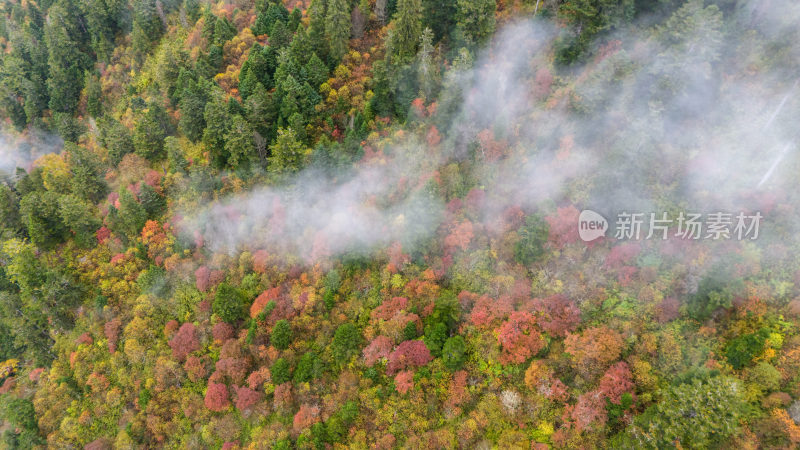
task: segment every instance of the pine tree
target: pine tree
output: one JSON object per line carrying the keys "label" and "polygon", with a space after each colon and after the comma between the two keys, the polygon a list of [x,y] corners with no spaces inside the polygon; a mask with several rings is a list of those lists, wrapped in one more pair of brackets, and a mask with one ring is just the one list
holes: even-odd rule
{"label": "pine tree", "polygon": [[314,49],[306,32],[304,27],[301,25],[297,27],[289,48],[291,54],[294,59],[298,61],[308,61],[309,55],[313,55]]}
{"label": "pine tree", "polygon": [[147,218],[147,212],[128,189],[123,189],[119,196],[120,207],[118,211],[113,205],[109,207],[108,221],[111,229],[123,236],[131,237],[138,234],[146,222]]}
{"label": "pine tree", "polygon": [[[249,123],[253,126],[255,131],[263,139],[270,141],[273,137],[275,123],[278,117],[278,106],[273,93],[266,90],[263,85],[259,83],[256,86],[252,94],[245,103],[246,115]],[[263,145],[259,146],[259,143],[257,139],[256,147],[260,154],[267,149]]]}
{"label": "pine tree", "polygon": [[433,99],[439,82],[439,69],[433,57],[433,32],[430,28],[426,28],[423,32],[420,41],[420,49],[417,58],[417,76],[420,89],[426,99]]}
{"label": "pine tree", "polygon": [[226,137],[225,148],[228,158],[227,162],[229,166],[235,169],[239,167],[248,168],[255,155],[254,131],[251,125],[239,115],[233,117],[230,128]]}
{"label": "pine tree", "polygon": [[80,247],[89,248],[96,243],[95,232],[101,225],[99,221],[94,217],[92,205],[74,195],[65,195],[60,197],[59,202],[59,213],[66,228],[68,228],[75,243]]}
{"label": "pine tree", "polygon": [[178,126],[181,132],[192,141],[196,142],[202,137],[206,124],[204,115],[207,99],[206,92],[193,80],[189,80],[186,87],[184,89],[179,102],[179,107],[181,114]]}
{"label": "pine tree", "polygon": [[329,55],[332,61],[337,62],[347,53],[351,29],[350,10],[348,0],[329,0],[327,11],[325,18],[325,36],[329,45]]}
{"label": "pine tree", "polygon": [[166,113],[163,108],[158,105],[150,105],[147,111],[137,123],[134,131],[133,140],[136,153],[147,159],[162,159],[165,155],[163,143],[164,139],[167,135],[167,118]]}
{"label": "pine tree", "polygon": [[319,57],[314,53],[303,68],[303,73],[304,77],[311,86],[317,88],[325,82],[328,78],[328,69]]}
{"label": "pine tree", "polygon": [[204,118],[206,125],[203,134],[203,142],[210,154],[213,162],[216,167],[223,167],[226,163],[227,157],[224,151],[225,141],[230,125],[230,116],[227,103],[221,92],[217,92],[209,102],[205,105]]}
{"label": "pine tree", "polygon": [[290,128],[282,128],[278,130],[278,135],[276,141],[270,148],[271,156],[269,159],[269,166],[270,170],[277,173],[292,172],[298,170],[302,165],[309,151],[297,138],[295,132]]}
{"label": "pine tree", "polygon": [[271,332],[270,341],[274,346],[280,350],[284,350],[288,348],[292,341],[292,332],[291,327],[288,321],[284,319],[285,320],[279,320],[274,326]]}
{"label": "pine tree", "polygon": [[285,22],[279,20],[274,23],[271,29],[269,35],[269,45],[276,49],[280,49],[288,45],[292,38],[292,33],[288,30]]}
{"label": "pine tree", "polygon": [[164,26],[158,13],[158,7],[155,0],[142,0],[134,3],[134,15],[132,35],[132,46],[137,55],[138,62],[142,63],[145,57],[152,47],[154,43],[160,39],[164,32]]}
{"label": "pine tree", "polygon": [[100,130],[100,141],[107,150],[112,164],[115,165],[119,163],[125,155],[134,152],[134,148],[133,139],[129,130],[121,123],[112,117],[108,116],[103,116],[98,122],[98,126]]}
{"label": "pine tree", "polygon": [[93,117],[99,117],[102,112],[102,91],[98,77],[90,72],[87,71],[86,76],[87,106],[87,112]]}
{"label": "pine tree", "polygon": [[401,62],[406,61],[416,55],[419,39],[422,33],[422,9],[421,0],[399,0],[394,21],[394,28],[392,31],[390,43],[392,55]]}
{"label": "pine tree", "polygon": [[20,204],[20,212],[28,234],[32,242],[41,248],[48,249],[64,241],[67,237],[68,230],[64,224],[59,211],[59,194],[48,191],[43,192],[34,192],[22,197]]}
{"label": "pine tree", "polygon": [[457,26],[468,44],[482,44],[495,30],[495,22],[496,0],[457,0]]}
{"label": "pine tree", "polygon": [[91,63],[89,56],[83,51],[87,37],[78,21],[74,6],[68,0],[62,0],[52,6],[48,12],[49,19],[45,28],[45,39],[49,53],[48,62],[50,71],[47,83],[50,97],[49,104],[50,109],[56,112],[74,113],[83,87],[84,71]]}
{"label": "pine tree", "polygon": [[449,37],[454,29],[457,10],[456,0],[422,0],[423,13],[423,22],[425,26],[432,29],[434,36],[434,41],[439,41]]}
{"label": "pine tree", "polygon": [[308,12],[309,20],[308,37],[314,52],[323,60],[327,60],[329,49],[328,43],[326,40],[326,0],[312,0]]}
{"label": "pine tree", "polygon": [[86,200],[93,202],[97,202],[106,195],[107,187],[104,177],[104,172],[99,157],[86,148],[72,143],[67,143],[64,148],[68,153],[68,158],[70,169],[70,190],[76,195]]}
{"label": "pine tree", "polygon": [[5,183],[0,183],[0,238],[12,236],[22,236],[23,227],[19,210],[19,197],[18,193]]}

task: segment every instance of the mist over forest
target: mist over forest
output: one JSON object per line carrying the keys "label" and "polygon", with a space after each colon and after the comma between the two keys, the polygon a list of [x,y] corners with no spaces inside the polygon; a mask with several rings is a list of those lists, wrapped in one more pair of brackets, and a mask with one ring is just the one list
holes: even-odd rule
{"label": "mist over forest", "polygon": [[0,448],[212,448],[216,449],[459,448],[499,449],[648,448],[797,448],[800,444],[800,207],[797,119],[800,115],[800,2],[782,0],[6,0],[0,11]]}

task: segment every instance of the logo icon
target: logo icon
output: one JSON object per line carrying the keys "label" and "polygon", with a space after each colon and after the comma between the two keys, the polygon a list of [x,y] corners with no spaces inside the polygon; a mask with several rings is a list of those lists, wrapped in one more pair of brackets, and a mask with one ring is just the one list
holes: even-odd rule
{"label": "logo icon", "polygon": [[609,227],[608,222],[603,216],[598,213],[591,210],[582,210],[579,216],[578,223],[579,236],[584,242],[589,242],[605,235]]}

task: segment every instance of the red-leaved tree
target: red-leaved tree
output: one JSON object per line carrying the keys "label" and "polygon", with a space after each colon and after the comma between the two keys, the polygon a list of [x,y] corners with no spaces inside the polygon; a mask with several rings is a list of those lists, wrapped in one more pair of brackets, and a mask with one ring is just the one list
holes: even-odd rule
{"label": "red-leaved tree", "polygon": [[172,350],[173,357],[180,361],[186,360],[187,355],[199,349],[200,345],[195,326],[189,322],[185,322],[178,330],[170,341],[169,344]]}
{"label": "red-leaved tree", "polygon": [[382,358],[388,358],[392,350],[393,344],[392,340],[389,337],[381,335],[375,338],[368,346],[364,348],[363,353],[365,364],[369,367],[371,367]]}
{"label": "red-leaved tree", "polygon": [[313,406],[306,404],[302,404],[293,419],[293,430],[295,433],[299,433],[303,430],[309,427],[320,420],[320,408],[317,406]]}
{"label": "red-leaved tree", "polygon": [[197,382],[204,379],[207,375],[207,371],[206,366],[203,360],[197,356],[191,355],[186,360],[184,364],[184,369],[187,374],[188,378],[193,382]]}
{"label": "red-leaved tree", "polygon": [[204,400],[204,405],[210,410],[216,412],[225,411],[230,405],[229,394],[228,389],[225,384],[209,382]]}
{"label": "red-leaved tree", "polygon": [[114,353],[116,350],[119,337],[122,328],[122,324],[121,319],[115,318],[110,321],[104,324],[104,334],[108,341],[108,348],[110,353]]}
{"label": "red-leaved tree", "polygon": [[397,374],[394,379],[395,383],[396,390],[401,394],[406,394],[413,386],[413,372],[406,370],[407,371],[402,371]]}
{"label": "red-leaved tree", "polygon": [[575,330],[580,321],[580,311],[575,303],[563,295],[558,294],[542,299],[535,299],[534,306],[537,312],[537,323],[543,330],[554,336],[561,337],[565,337],[567,333]]}
{"label": "red-leaved tree", "polygon": [[569,334],[564,342],[566,351],[571,357],[573,366],[586,376],[591,376],[603,371],[618,359],[624,347],[624,340],[618,332],[605,326],[587,328],[582,334]]}
{"label": "red-leaved tree", "polygon": [[209,289],[210,285],[210,272],[209,268],[205,266],[201,266],[195,271],[196,287],[200,292],[205,292]]}
{"label": "red-leaved tree", "polygon": [[469,393],[467,389],[467,371],[461,370],[454,373],[448,388],[448,395],[446,403],[446,406],[450,408],[454,408],[469,400]]}
{"label": "red-leaved tree", "polygon": [[389,355],[387,367],[387,373],[393,374],[402,369],[424,366],[433,359],[427,346],[421,340],[409,340],[400,343],[394,351]]}
{"label": "red-leaved tree", "polygon": [[615,404],[620,404],[621,396],[626,393],[633,393],[635,385],[632,379],[632,374],[627,362],[621,361],[611,366],[605,373],[601,379],[600,383],[597,390],[603,397]]}
{"label": "red-leaved tree", "polygon": [[233,337],[234,333],[233,327],[227,323],[222,321],[216,323],[212,328],[212,335],[216,343],[220,344],[224,342]]}
{"label": "red-leaved tree", "polygon": [[544,218],[548,223],[550,228],[549,233],[549,240],[555,247],[560,248],[566,245],[577,241],[578,237],[578,219],[580,212],[573,206],[571,205],[566,207],[558,208],[556,214]]}
{"label": "red-leaved tree", "polygon": [[245,386],[241,387],[234,387],[236,395],[236,400],[235,405],[237,409],[244,412],[251,410],[263,397],[262,393]]}
{"label": "red-leaved tree", "polygon": [[408,307],[408,299],[403,297],[393,297],[392,299],[386,300],[372,311],[371,316],[374,319],[378,319],[387,320],[391,319],[394,315]]}
{"label": "red-leaved tree", "polygon": [[500,358],[501,363],[505,364],[514,363],[521,363],[537,353],[544,347],[544,341],[535,327],[535,318],[532,314],[522,311],[516,311],[511,313],[508,320],[501,325],[496,331],[498,340],[502,349],[502,354]]}
{"label": "red-leaved tree", "polygon": [[485,327],[490,325],[494,322],[507,317],[513,310],[513,302],[511,297],[506,295],[502,296],[495,300],[486,295],[480,296],[463,290],[458,297],[463,309],[469,310],[471,308],[469,319],[471,324],[480,327]]}

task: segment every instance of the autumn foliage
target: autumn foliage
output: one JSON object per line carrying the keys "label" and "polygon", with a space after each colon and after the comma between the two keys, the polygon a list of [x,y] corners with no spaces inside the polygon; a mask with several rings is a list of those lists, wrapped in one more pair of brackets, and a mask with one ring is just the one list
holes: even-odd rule
{"label": "autumn foliage", "polygon": [[170,341],[169,345],[172,350],[173,357],[180,361],[185,360],[186,356],[200,348],[199,338],[197,334],[196,327],[191,323],[186,322],[181,326]]}
{"label": "autumn foliage", "polygon": [[230,405],[229,394],[227,386],[225,384],[219,383],[209,382],[204,401],[205,406],[210,410],[216,412],[221,412],[226,410]]}
{"label": "autumn foliage", "polygon": [[544,347],[544,340],[535,325],[536,321],[532,314],[520,311],[515,311],[510,314],[509,319],[505,322],[495,331],[498,341],[501,346],[503,352],[501,358],[501,362],[506,363],[521,363],[537,353]]}
{"label": "autumn foliage", "polygon": [[583,374],[596,374],[606,369],[610,364],[618,359],[624,347],[623,337],[616,331],[604,326],[587,328],[582,333],[568,334],[564,342],[565,350],[571,357],[572,364]]}
{"label": "autumn foliage", "polygon": [[393,374],[400,370],[407,368],[414,368],[424,366],[433,359],[427,347],[422,341],[416,340],[409,340],[401,343],[389,354],[388,363],[386,367],[387,373]]}

